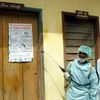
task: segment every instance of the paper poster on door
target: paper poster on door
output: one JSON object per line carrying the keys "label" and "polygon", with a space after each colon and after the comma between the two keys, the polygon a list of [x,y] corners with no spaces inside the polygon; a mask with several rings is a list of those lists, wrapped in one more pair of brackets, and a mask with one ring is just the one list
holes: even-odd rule
{"label": "paper poster on door", "polygon": [[32,24],[28,24],[14,23],[9,23],[9,62],[31,62],[33,58],[33,46],[32,31]]}

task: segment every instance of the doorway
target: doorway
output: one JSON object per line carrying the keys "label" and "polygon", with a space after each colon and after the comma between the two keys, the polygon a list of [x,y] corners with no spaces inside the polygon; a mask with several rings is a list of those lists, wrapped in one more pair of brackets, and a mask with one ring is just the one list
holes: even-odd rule
{"label": "doorway", "polygon": [[[40,77],[42,72],[42,70],[40,73],[41,67],[41,63],[42,59],[41,55],[39,51],[40,51],[40,47],[42,47],[42,41],[41,43],[39,39],[42,39],[42,35],[39,35],[39,26],[38,28],[39,20],[39,15],[35,12],[33,13],[32,11],[30,12],[23,10],[24,11],[11,10],[3,9],[3,12],[1,8],[0,15],[0,100],[40,100],[40,97],[41,99],[44,97],[41,97],[41,91],[43,92],[43,91],[40,87],[40,83],[42,88],[43,83],[40,82],[43,82]],[[9,26],[8,28],[9,23],[26,24],[31,24],[32,26],[33,50],[33,55],[34,57],[32,61],[30,62],[9,62],[8,59],[9,54],[8,51],[8,44],[9,36],[8,38]]]}
{"label": "doorway", "polygon": [[85,17],[78,18],[76,17],[76,13],[66,12],[62,12],[62,18],[63,32],[64,48],[64,60],[65,66],[67,66],[69,62],[75,60],[73,59],[77,58],[77,50],[80,45],[85,45],[90,46],[93,50],[93,55],[90,59],[90,60],[94,66],[95,64],[96,66],[96,62],[98,58],[99,56],[100,58],[100,54],[99,49],[100,49],[99,42],[99,18],[97,16],[93,16],[89,15],[88,18],[83,18]]}

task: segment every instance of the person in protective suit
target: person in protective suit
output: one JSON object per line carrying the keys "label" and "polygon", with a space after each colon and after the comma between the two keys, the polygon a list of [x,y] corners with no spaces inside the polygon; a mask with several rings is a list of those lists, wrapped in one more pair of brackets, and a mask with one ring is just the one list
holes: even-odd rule
{"label": "person in protective suit", "polygon": [[78,50],[78,58],[73,61],[71,61],[68,65],[65,70],[67,71],[64,74],[64,76],[65,80],[69,81],[68,87],[65,94],[65,100],[96,100],[97,91],[98,83],[98,79],[97,74],[95,68],[96,67],[93,67],[88,58],[92,56],[93,53],[91,48],[85,45],[83,45],[79,47]]}
{"label": "person in protective suit", "polygon": [[98,59],[97,62],[97,70],[99,83],[98,86],[97,96],[96,100],[100,100],[100,59]]}

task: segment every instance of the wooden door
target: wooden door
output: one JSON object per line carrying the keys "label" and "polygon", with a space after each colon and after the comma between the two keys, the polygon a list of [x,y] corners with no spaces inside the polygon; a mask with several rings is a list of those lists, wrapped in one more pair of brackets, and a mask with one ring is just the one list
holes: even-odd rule
{"label": "wooden door", "polygon": [[[37,16],[34,14],[27,14],[17,13],[11,14],[13,13],[9,13],[7,14],[1,14],[0,17],[0,100],[39,100],[39,69],[38,56],[37,51],[38,53],[38,43],[37,36],[38,38],[37,29]],[[33,50],[34,57],[32,62],[24,63],[26,62],[20,63],[16,62],[16,63],[9,62],[8,59],[8,25],[10,23],[21,23],[32,24],[33,41],[33,45],[34,51]]]}
{"label": "wooden door", "polygon": [[82,18],[76,18],[76,14],[74,13],[63,12],[62,14],[63,18],[62,16],[63,20],[63,30],[64,36],[63,34],[64,44],[64,54],[65,66],[67,66],[69,62],[75,60],[73,59],[77,58],[77,51],[78,47],[82,45],[86,45],[92,48],[93,50],[93,56],[90,58],[89,59],[93,65],[96,65],[96,62],[98,58],[100,53],[99,52],[99,47],[100,49],[99,42],[99,33],[98,35],[99,31],[99,26],[98,22],[99,24],[98,17],[96,16],[88,16],[90,17],[86,19]]}

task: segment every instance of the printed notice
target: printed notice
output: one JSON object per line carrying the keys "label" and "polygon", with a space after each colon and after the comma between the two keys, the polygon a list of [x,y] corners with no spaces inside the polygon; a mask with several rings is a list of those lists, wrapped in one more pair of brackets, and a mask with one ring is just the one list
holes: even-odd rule
{"label": "printed notice", "polygon": [[33,58],[33,41],[32,36],[33,38],[32,33],[32,24],[25,24],[13,23],[9,23],[9,62],[31,62]]}

